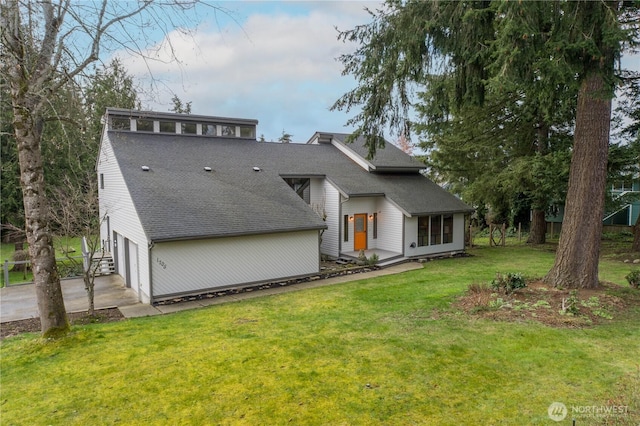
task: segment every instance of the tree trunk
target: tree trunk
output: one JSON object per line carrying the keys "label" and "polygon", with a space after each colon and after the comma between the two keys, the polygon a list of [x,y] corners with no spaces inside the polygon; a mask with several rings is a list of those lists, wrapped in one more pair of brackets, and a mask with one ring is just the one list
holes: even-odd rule
{"label": "tree trunk", "polygon": [[88,316],[95,316],[95,302],[94,304],[95,286],[94,277],[90,275],[95,272],[90,268],[83,273],[85,288],[87,292],[88,300]]}
{"label": "tree trunk", "polygon": [[640,251],[640,215],[639,215],[636,221],[634,228],[634,238],[632,247],[632,251]]}
{"label": "tree trunk", "polygon": [[598,286],[598,265],[604,208],[606,173],[610,129],[611,101],[606,89],[606,84],[602,75],[596,71],[584,77],[579,90],[573,150],[563,224],[554,265],[544,279],[547,284],[557,287],[574,288],[594,288]]}
{"label": "tree trunk", "polygon": [[527,243],[532,244],[544,244],[546,241],[546,219],[545,210],[533,209],[532,214],[532,219],[530,231]]}
{"label": "tree trunk", "polygon": [[33,273],[38,307],[41,323],[41,329],[44,337],[55,337],[68,331],[69,325],[63,299],[49,224],[48,201],[45,192],[44,175],[40,144],[42,125],[42,121],[35,118],[31,111],[31,107],[27,101],[23,102],[13,97],[14,125],[19,159],[26,226],[26,233]]}

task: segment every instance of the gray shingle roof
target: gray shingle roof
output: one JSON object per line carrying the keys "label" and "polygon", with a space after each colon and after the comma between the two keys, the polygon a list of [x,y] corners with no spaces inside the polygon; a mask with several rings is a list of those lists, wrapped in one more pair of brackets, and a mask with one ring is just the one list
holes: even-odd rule
{"label": "gray shingle roof", "polygon": [[[409,156],[393,144],[386,142],[384,148],[376,150],[376,154],[374,158],[365,160],[371,164],[376,171],[397,170],[417,171],[426,168],[424,164]],[[332,137],[364,159],[367,159],[369,153],[367,148],[364,146],[365,138],[361,137],[350,143],[345,142],[350,135],[342,133],[333,133]]]}
{"label": "gray shingle roof", "polygon": [[[324,176],[346,196],[374,194],[384,195],[409,215],[470,211],[468,206],[426,178],[416,173],[406,174],[373,174],[364,170],[333,146],[325,144],[316,145],[298,144],[262,143],[250,140],[200,137],[166,134],[109,131],[109,137],[117,160],[147,235],[153,241],[253,234],[323,228],[326,224],[287,184],[281,176]],[[145,172],[141,168],[143,164],[151,169]],[[211,172],[204,171],[204,167],[211,167]],[[254,171],[253,167],[260,167],[260,172]]]}

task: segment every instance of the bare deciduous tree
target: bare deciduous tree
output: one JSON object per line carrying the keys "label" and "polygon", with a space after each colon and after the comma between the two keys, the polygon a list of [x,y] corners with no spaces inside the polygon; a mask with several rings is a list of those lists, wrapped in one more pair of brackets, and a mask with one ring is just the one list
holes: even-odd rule
{"label": "bare deciduous tree", "polygon": [[[55,91],[74,79],[79,78],[89,65],[99,59],[102,50],[108,46],[141,53],[145,47],[144,28],[167,32],[180,27],[175,20],[185,15],[181,13],[196,6],[198,1],[173,0],[158,2],[151,0],[128,2],[102,0],[91,2],[74,2],[70,0],[3,0],[0,4],[0,48],[3,79],[10,92],[13,115],[13,124],[19,159],[21,187],[23,195],[26,234],[34,273],[34,280],[43,336],[52,337],[67,333],[69,326],[63,300],[50,227],[49,201],[46,194],[41,146],[47,100]],[[139,31],[133,35],[131,29]]]}
{"label": "bare deciduous tree", "polygon": [[82,265],[77,261],[77,257],[70,255],[69,251],[62,247],[68,260],[77,266],[82,266],[82,275],[88,298],[88,312],[91,316],[95,315],[94,295],[95,281],[95,276],[99,274],[105,254],[100,245],[100,225],[104,219],[99,216],[99,209],[97,183],[94,176],[86,176],[86,183],[81,187],[76,185],[67,177],[58,188],[54,188],[54,197],[51,204],[51,221],[56,224],[66,237],[81,237],[83,258]]}

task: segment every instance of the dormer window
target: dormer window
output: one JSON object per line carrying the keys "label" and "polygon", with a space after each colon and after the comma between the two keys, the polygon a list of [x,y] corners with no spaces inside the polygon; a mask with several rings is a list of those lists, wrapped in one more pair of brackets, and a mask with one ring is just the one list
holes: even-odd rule
{"label": "dormer window", "polygon": [[235,131],[235,127],[236,126],[223,124],[221,127],[221,136],[234,137],[235,137],[236,133]]}
{"label": "dormer window", "polygon": [[202,135],[209,136],[216,136],[216,126],[215,124],[205,123],[206,124],[202,124]]}
{"label": "dormer window", "polygon": [[111,121],[111,128],[114,130],[130,130],[131,128],[131,121],[129,118],[125,118],[113,117]]}
{"label": "dormer window", "polygon": [[159,124],[159,128],[160,132],[165,133],[175,133],[176,129],[176,125],[175,122],[171,121],[160,121]]}
{"label": "dormer window", "polygon": [[153,132],[154,130],[154,124],[153,120],[140,118],[136,120],[136,125],[137,131],[142,131]]}
{"label": "dormer window", "polygon": [[257,120],[236,118],[230,118],[211,116],[198,116],[187,114],[166,113],[150,111],[141,111],[113,108],[107,108],[106,122],[109,130],[115,130],[136,132],[189,135],[198,136],[251,139],[255,140]]}
{"label": "dormer window", "polygon": [[255,131],[255,127],[251,126],[240,126],[240,137],[244,138],[248,138],[255,139],[256,136]]}
{"label": "dormer window", "polygon": [[181,133],[184,134],[197,134],[197,127],[196,123],[181,123]]}

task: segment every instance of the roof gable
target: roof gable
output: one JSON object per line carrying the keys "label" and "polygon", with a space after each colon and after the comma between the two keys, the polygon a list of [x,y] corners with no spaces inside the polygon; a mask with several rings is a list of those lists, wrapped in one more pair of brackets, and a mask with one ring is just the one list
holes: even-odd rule
{"label": "roof gable", "polygon": [[350,135],[342,133],[334,133],[332,136],[332,144],[356,161],[365,165],[365,169],[371,172],[378,173],[401,172],[418,172],[426,168],[424,164],[413,158],[391,143],[386,142],[384,148],[376,150],[376,155],[372,158],[368,158],[369,154],[368,148],[365,145],[365,137],[360,137],[349,143],[346,142]]}

